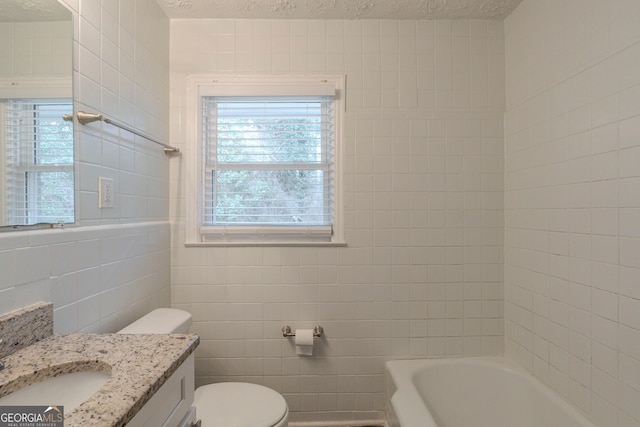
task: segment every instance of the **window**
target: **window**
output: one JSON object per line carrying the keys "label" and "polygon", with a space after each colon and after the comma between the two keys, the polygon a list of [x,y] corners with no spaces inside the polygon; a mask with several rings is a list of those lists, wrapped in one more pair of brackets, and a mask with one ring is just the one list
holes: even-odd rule
{"label": "window", "polygon": [[63,120],[63,115],[72,113],[72,99],[7,99],[2,101],[2,107],[5,133],[2,138],[4,143],[3,161],[4,205],[3,213],[5,225],[29,225],[41,223],[74,223],[73,125]]}
{"label": "window", "polygon": [[193,136],[197,160],[194,175],[198,189],[191,218],[189,243],[222,244],[322,244],[342,242],[339,175],[342,78],[292,77],[228,77],[224,78],[197,78],[192,81],[192,93],[196,103],[197,129]]}

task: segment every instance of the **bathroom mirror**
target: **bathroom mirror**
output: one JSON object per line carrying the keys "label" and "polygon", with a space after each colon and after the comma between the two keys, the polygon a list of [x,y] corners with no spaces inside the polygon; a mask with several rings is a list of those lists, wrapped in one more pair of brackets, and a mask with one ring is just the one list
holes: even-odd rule
{"label": "bathroom mirror", "polygon": [[74,161],[73,122],[64,120],[63,116],[73,114],[73,17],[71,12],[57,0],[1,0],[0,8],[0,231],[68,223],[74,223]]}

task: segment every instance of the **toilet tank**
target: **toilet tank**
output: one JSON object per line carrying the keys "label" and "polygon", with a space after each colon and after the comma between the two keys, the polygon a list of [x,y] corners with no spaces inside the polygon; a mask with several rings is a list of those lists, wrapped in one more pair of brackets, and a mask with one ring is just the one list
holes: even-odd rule
{"label": "toilet tank", "polygon": [[190,313],[183,310],[171,308],[159,308],[154,310],[117,332],[123,334],[170,334],[175,333],[177,334],[186,333],[192,322],[192,317]]}

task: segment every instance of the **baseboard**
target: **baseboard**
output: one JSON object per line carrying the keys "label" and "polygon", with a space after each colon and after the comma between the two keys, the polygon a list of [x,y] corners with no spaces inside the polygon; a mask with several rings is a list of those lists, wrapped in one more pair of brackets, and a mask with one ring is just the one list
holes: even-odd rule
{"label": "baseboard", "polygon": [[369,420],[361,421],[347,420],[345,421],[323,421],[301,422],[290,422],[288,427],[387,427],[385,420]]}

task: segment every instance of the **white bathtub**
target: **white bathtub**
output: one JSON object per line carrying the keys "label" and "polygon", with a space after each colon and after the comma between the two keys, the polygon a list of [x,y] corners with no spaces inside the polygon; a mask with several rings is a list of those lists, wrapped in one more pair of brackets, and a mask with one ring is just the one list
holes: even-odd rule
{"label": "white bathtub", "polygon": [[388,421],[389,427],[596,427],[556,393],[514,363],[502,357],[469,357],[456,359],[430,359],[390,361],[386,363],[387,377]]}

